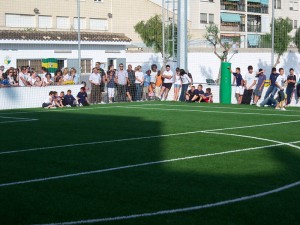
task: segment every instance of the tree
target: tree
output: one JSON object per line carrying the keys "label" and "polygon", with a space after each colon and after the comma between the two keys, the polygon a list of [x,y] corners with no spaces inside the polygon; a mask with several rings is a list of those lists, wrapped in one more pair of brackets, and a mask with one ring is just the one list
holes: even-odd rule
{"label": "tree", "polygon": [[[137,32],[147,47],[151,48],[157,53],[161,53],[163,57],[163,45],[162,20],[160,16],[159,15],[155,15],[145,22],[146,21],[141,21],[137,23],[134,27],[136,34]],[[165,56],[164,62],[165,64],[167,60],[173,56],[173,46],[171,42],[167,41],[165,43],[165,48],[167,53]],[[169,40],[172,35],[172,24],[169,24],[165,26],[165,40]],[[175,38],[175,53],[176,55],[177,38]],[[175,24],[175,34],[177,34],[177,27]]]}
{"label": "tree", "polygon": [[[204,37],[207,41],[213,45],[214,49],[214,53],[221,61],[222,62],[227,62],[227,57],[232,46],[238,42],[239,42],[239,37],[233,37],[231,41],[229,42],[225,42],[221,40],[220,36],[219,32],[220,33],[218,26],[215,24],[213,23],[208,26],[206,26],[206,32],[204,36]],[[221,45],[219,46],[223,49],[223,53],[222,55],[217,52],[217,45]]]}
{"label": "tree", "polygon": [[[275,67],[280,63],[280,59],[283,54],[287,51],[289,44],[292,40],[292,37],[288,34],[292,31],[292,27],[291,20],[288,18],[285,19],[281,18],[277,18],[279,19],[275,19],[274,28],[274,51],[277,55],[276,63],[272,66]],[[265,47],[270,48],[272,44],[272,35],[269,33],[265,35],[262,35],[261,40],[261,47]],[[272,23],[271,26],[272,28]]]}
{"label": "tree", "polygon": [[295,36],[294,41],[298,49],[298,50],[300,54],[300,28],[298,28],[295,34]]}

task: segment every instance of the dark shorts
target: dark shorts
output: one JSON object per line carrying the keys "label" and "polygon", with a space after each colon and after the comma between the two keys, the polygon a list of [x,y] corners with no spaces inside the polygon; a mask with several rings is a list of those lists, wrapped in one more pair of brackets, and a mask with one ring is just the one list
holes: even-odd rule
{"label": "dark shorts", "polygon": [[261,89],[260,91],[258,86],[254,91],[254,95],[259,96],[257,97],[261,97],[263,91],[263,87],[262,90]]}
{"label": "dark shorts", "polygon": [[285,97],[284,91],[282,90],[281,89],[278,93],[278,100],[279,102],[284,101]]}
{"label": "dark shorts", "polygon": [[170,90],[172,87],[172,83],[163,83],[163,85],[162,86]]}
{"label": "dark shorts", "polygon": [[42,108],[44,108],[48,107],[52,105],[51,103],[43,103],[42,106]]}

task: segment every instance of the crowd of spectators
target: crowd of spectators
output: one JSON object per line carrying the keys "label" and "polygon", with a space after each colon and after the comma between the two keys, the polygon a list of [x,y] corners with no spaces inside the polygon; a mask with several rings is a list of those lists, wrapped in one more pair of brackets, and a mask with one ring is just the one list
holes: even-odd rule
{"label": "crowd of spectators", "polygon": [[242,76],[240,67],[236,68],[235,72],[231,71],[234,77],[233,85],[237,86],[236,87],[236,96],[238,104],[251,104],[256,105],[259,107],[267,106],[271,106],[279,110],[286,110],[286,107],[289,106],[293,97],[298,100],[300,97],[300,77],[298,81],[293,68],[290,68],[289,72],[286,76],[284,69],[280,68],[277,73],[277,68],[272,68],[272,71],[270,75],[270,81],[269,86],[261,103],[258,103],[262,96],[263,91],[267,80],[266,79],[265,71],[260,68],[258,72],[254,72],[253,68],[254,67],[250,65],[246,74]]}
{"label": "crowd of spectators", "polygon": [[[93,104],[100,104],[106,102],[110,103],[115,102],[159,100],[164,101],[168,98],[169,92],[174,84],[174,94],[173,101],[204,102],[213,102],[213,99],[211,89],[207,89],[206,92],[195,90],[194,96],[198,96],[190,99],[188,91],[189,87],[193,90],[193,79],[191,74],[177,67],[174,74],[169,65],[166,66],[164,71],[159,70],[156,64],[151,65],[151,68],[144,73],[143,69],[140,65],[133,68],[131,64],[129,64],[126,70],[121,62],[116,70],[113,65],[108,67],[108,71],[106,73],[100,66],[100,62],[97,62],[89,79],[91,86],[91,91],[90,102]],[[103,93],[105,86],[107,89],[107,102]]]}
{"label": "crowd of spectators", "polygon": [[54,76],[50,73],[48,71],[45,67],[40,67],[39,71],[29,67],[30,66],[22,66],[19,68],[15,68],[11,67],[4,72],[4,66],[0,66],[0,88],[7,87],[41,87],[53,85],[60,85],[79,84],[79,77],[76,72],[76,68],[64,68],[62,72],[62,70],[57,70],[54,74]]}

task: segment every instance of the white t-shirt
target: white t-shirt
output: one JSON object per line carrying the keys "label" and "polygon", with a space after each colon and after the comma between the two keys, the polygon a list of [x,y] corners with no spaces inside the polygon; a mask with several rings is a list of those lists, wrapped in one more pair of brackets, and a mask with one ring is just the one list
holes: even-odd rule
{"label": "white t-shirt", "polygon": [[166,78],[164,78],[164,83],[173,83],[173,73],[170,69],[169,71],[164,71],[163,75],[172,76],[170,79]]}
{"label": "white t-shirt", "polygon": [[151,70],[150,79],[151,84],[152,83],[156,83],[157,70],[156,72],[152,71]]}
{"label": "white t-shirt", "polygon": [[26,82],[27,80],[27,75],[26,75],[21,72],[19,74],[19,86],[23,86],[21,87],[26,86],[21,79],[22,77]]}
{"label": "white t-shirt", "polygon": [[64,74],[63,80],[65,81],[69,81],[73,80],[73,77],[71,75],[67,74],[65,76]]}
{"label": "white t-shirt", "polygon": [[45,99],[44,103],[49,104],[53,103],[52,102],[52,97],[50,96],[48,96],[47,99]]}
{"label": "white t-shirt", "polygon": [[89,77],[89,81],[94,83],[98,85],[101,83],[101,78],[100,74],[98,74],[92,73]]}
{"label": "white t-shirt", "polygon": [[27,78],[29,79],[27,80],[30,84],[34,85],[35,81],[36,83],[36,78],[32,78],[31,76]]}
{"label": "white t-shirt", "polygon": [[[284,86],[285,80],[285,76],[283,75],[279,75],[276,80],[276,83],[281,86],[282,89]],[[281,89],[277,86],[279,90]]]}
{"label": "white t-shirt", "polygon": [[181,76],[176,74],[175,77],[175,84],[177,85],[181,85],[182,83]]}
{"label": "white t-shirt", "polygon": [[[144,80],[144,76],[143,72],[136,72],[135,75],[136,78],[138,78],[138,79],[143,81]],[[136,84],[140,84],[141,82],[136,79],[135,81]]]}
{"label": "white t-shirt", "polygon": [[[246,89],[247,89],[253,84],[256,79],[257,82],[256,74],[254,71],[252,74],[248,73],[247,72],[244,79],[246,82]],[[251,88],[254,89],[256,88],[256,85],[255,85]]]}
{"label": "white t-shirt", "polygon": [[189,84],[191,81],[187,74],[185,74],[181,77],[182,81],[182,84]]}

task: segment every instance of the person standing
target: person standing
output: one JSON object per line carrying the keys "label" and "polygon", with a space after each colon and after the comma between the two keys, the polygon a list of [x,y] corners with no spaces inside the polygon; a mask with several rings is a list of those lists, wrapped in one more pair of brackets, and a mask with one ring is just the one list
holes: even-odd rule
{"label": "person standing", "polygon": [[251,102],[252,97],[253,93],[253,89],[255,89],[257,80],[255,76],[257,76],[256,75],[253,70],[253,68],[250,64],[250,66],[248,66],[248,73],[246,73],[244,80],[244,86],[245,88],[242,101],[242,104],[248,104],[248,106]]}
{"label": "person standing", "polygon": [[166,65],[166,71],[163,72],[162,78],[164,79],[159,98],[163,101],[167,99],[168,95],[169,92],[172,87],[173,81],[173,73],[170,68],[170,65]]}
{"label": "person standing", "polygon": [[296,75],[294,73],[294,69],[292,68],[288,71],[290,71],[290,73],[287,78],[287,86],[286,90],[287,98],[287,106],[290,105],[293,92],[294,92],[296,83]]}
{"label": "person standing", "polygon": [[130,64],[129,63],[127,71],[128,75],[128,82],[129,80],[128,87],[129,93],[132,99],[132,101],[136,101],[136,95],[135,78],[135,72],[132,68],[132,65]]}
{"label": "person standing", "polygon": [[126,84],[127,86],[129,82],[128,78],[128,74],[126,70],[124,70],[124,66],[121,62],[119,65],[119,69],[116,74],[116,77],[118,81],[117,90],[117,97],[118,97],[117,101],[121,102],[125,102],[126,100]]}
{"label": "person standing", "polygon": [[279,75],[276,80],[275,83],[276,86],[278,91],[278,103],[275,109],[286,110],[284,107],[284,101],[285,97],[284,90],[284,85],[285,81],[284,70],[285,69],[281,68],[279,70]]}
{"label": "person standing", "polygon": [[255,105],[261,97],[264,87],[264,86],[266,79],[266,74],[265,76],[264,71],[263,69],[259,69],[257,80],[257,84],[255,89],[254,92],[254,100],[253,104]]}
{"label": "person standing", "polygon": [[176,68],[175,80],[174,85],[174,101],[178,101],[179,95],[182,85],[182,79],[180,73],[180,68]]}
{"label": "person standing", "polygon": [[158,72],[157,70],[157,66],[156,64],[152,64],[151,67],[151,72],[150,77],[151,77],[150,81],[151,83],[151,87],[150,89],[154,92],[155,92],[156,82],[156,77]]}
{"label": "person standing", "polygon": [[233,75],[234,77],[233,84],[233,86],[236,81],[236,90],[235,92],[238,105],[239,104],[241,104],[244,92],[244,87],[243,85],[244,81],[242,76],[240,72],[241,72],[239,66],[238,68],[237,66],[235,74],[234,72],[233,74],[231,68],[230,71]]}
{"label": "person standing", "polygon": [[188,87],[191,83],[191,81],[189,77],[186,73],[185,70],[181,69],[180,72],[180,74],[182,82],[182,88],[179,100],[182,102],[186,101],[185,100],[185,97]]}
{"label": "person standing", "polygon": [[89,80],[91,84],[91,103],[97,104],[101,103],[101,88],[100,90],[101,77],[99,73],[98,74],[98,70],[95,66],[93,69],[93,73],[90,75]]}
{"label": "person standing", "polygon": [[107,79],[107,75],[104,70],[104,69],[101,68],[101,64],[100,62],[96,62],[95,67],[97,68],[98,72],[99,73],[101,77],[101,81],[100,86],[101,92],[105,92],[105,83]]}
{"label": "person standing", "polygon": [[149,100],[149,88],[151,88],[151,70],[148,70],[145,75],[144,78],[143,93],[143,95],[142,100],[146,101]]}
{"label": "person standing", "polygon": [[21,67],[21,72],[19,74],[19,86],[24,87],[24,86],[28,86],[27,78],[28,74],[27,76],[28,72],[28,67],[24,66]]}
{"label": "person standing", "polygon": [[137,66],[137,69],[135,73],[135,77],[136,81],[135,79],[136,91],[136,101],[140,101],[141,100],[141,96],[142,92],[144,79],[144,75],[142,71],[142,67],[141,66]]}
{"label": "person standing", "polygon": [[107,81],[107,85],[108,93],[109,103],[112,103],[114,100],[115,91],[114,93],[115,87],[115,83],[117,83],[117,81],[115,77],[115,75],[113,71],[110,71],[108,75]]}

